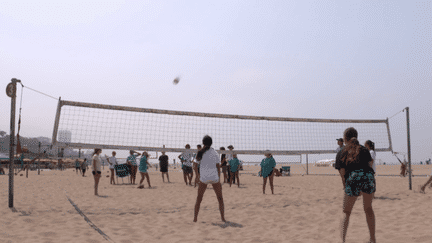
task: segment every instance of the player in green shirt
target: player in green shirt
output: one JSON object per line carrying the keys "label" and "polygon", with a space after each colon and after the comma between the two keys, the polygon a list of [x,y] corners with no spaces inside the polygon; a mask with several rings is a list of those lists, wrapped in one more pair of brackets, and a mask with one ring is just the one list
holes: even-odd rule
{"label": "player in green shirt", "polygon": [[234,177],[236,177],[238,186],[239,188],[239,173],[240,161],[238,159],[236,154],[233,154],[233,158],[228,162],[230,166],[230,188],[232,183],[232,182],[234,179]]}
{"label": "player in green shirt", "polygon": [[272,193],[273,194],[274,194],[274,190],[273,181],[274,176],[273,172],[275,167],[276,167],[276,163],[274,159],[270,153],[266,153],[268,154],[265,154],[266,158],[262,160],[261,165],[260,163],[261,169],[261,174],[263,177],[263,194],[265,194],[265,190],[267,179],[268,177],[269,179],[270,185]]}

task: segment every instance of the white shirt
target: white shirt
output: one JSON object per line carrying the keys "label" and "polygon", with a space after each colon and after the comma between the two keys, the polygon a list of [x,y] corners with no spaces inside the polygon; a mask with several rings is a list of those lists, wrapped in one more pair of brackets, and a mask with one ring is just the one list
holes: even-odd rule
{"label": "white shirt", "polygon": [[[99,155],[95,154],[92,158],[91,167],[93,172],[94,171],[102,171],[101,168],[101,159]],[[96,167],[94,167],[94,161],[96,161]]]}
{"label": "white shirt", "polygon": [[200,165],[200,181],[203,183],[207,184],[211,184],[219,182],[219,175],[217,169],[217,164],[220,164],[219,154],[212,148],[209,149],[209,150],[204,153],[202,158],[201,161],[194,162]]}
{"label": "white shirt", "polygon": [[187,166],[192,167],[192,164],[193,154],[187,151],[188,152],[184,152],[180,155],[180,159],[181,158],[184,160],[186,161],[183,163],[186,167]]}
{"label": "white shirt", "polygon": [[339,146],[336,150],[336,154],[337,153],[341,150],[342,150],[344,146],[340,147]]}
{"label": "white shirt", "polygon": [[373,160],[373,164],[372,167],[375,173],[376,173],[376,164],[375,160],[376,156],[376,152],[374,150],[370,150],[370,153]]}
{"label": "white shirt", "polygon": [[233,154],[226,154],[226,161],[228,162],[233,159]]}
{"label": "white shirt", "polygon": [[117,160],[115,156],[110,157],[108,158],[108,162],[110,163],[109,167],[110,169],[114,169],[114,166],[117,165],[118,165],[118,164]]}

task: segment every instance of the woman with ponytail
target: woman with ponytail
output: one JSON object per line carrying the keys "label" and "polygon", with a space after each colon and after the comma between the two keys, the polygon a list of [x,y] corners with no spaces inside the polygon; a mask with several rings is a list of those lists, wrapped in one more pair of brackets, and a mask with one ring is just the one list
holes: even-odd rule
{"label": "woman with ponytail", "polygon": [[[221,220],[225,223],[224,212],[224,206],[222,194],[222,187],[220,181],[220,162],[218,153],[211,147],[212,143],[212,138],[207,135],[203,139],[203,143],[204,147],[197,153],[196,159],[193,166],[197,177],[199,178],[198,187],[198,193],[195,207],[194,216],[194,222],[197,222],[197,219],[202,199],[205,192],[208,184],[212,184],[212,186],[216,194],[218,200],[220,213],[221,215]],[[200,170],[198,170],[198,165],[200,165]]]}
{"label": "woman with ponytail", "polygon": [[146,151],[144,151],[140,160],[139,170],[141,175],[141,179],[138,187],[139,189],[143,189],[144,188],[144,184],[143,183],[145,178],[147,177],[147,182],[149,186],[149,188],[151,188],[149,176],[148,171],[147,172],[148,167],[152,167],[151,166],[148,161],[149,155]]}
{"label": "woman with ponytail", "polygon": [[344,130],[344,141],[346,145],[337,155],[335,168],[338,169],[341,175],[344,187],[343,212],[344,215],[341,224],[341,234],[342,242],[345,242],[346,235],[349,222],[350,215],[358,196],[362,193],[364,209],[370,234],[370,238],[369,242],[374,243],[376,242],[375,235],[375,216],[372,208],[373,194],[376,190],[374,172],[370,165],[372,158],[367,148],[360,145],[357,139],[358,135],[356,128],[351,127]]}

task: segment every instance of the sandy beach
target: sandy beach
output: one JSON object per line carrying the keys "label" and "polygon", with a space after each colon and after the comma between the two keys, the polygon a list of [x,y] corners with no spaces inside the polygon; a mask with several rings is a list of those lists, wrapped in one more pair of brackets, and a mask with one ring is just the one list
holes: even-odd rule
{"label": "sandy beach", "polygon": [[[223,183],[223,194],[227,224],[221,221],[214,190],[209,185],[203,200],[197,223],[193,222],[193,211],[198,189],[184,184],[182,173],[171,170],[170,177],[171,183],[163,183],[160,173],[150,167],[151,190],[146,183],[144,189],[137,189],[135,185],[129,185],[127,179],[119,179],[120,185],[109,185],[108,169],[104,169],[99,189],[100,198],[93,195],[93,177],[89,172],[84,178],[72,169],[64,171],[42,171],[40,176],[36,171],[30,171],[27,179],[23,171],[15,177],[14,203],[15,213],[8,206],[8,175],[0,176],[0,242],[164,242],[281,242],[340,242],[339,225],[342,214],[342,202],[343,194],[341,178],[336,176],[301,175],[300,168],[292,167],[293,176],[275,177],[275,195],[271,195],[271,188],[267,184],[266,195],[262,194],[262,178],[254,175],[259,170],[259,166],[246,166],[240,177],[240,188]],[[432,232],[430,225],[432,218],[432,189],[426,188],[426,194],[416,193],[419,185],[426,182],[427,176],[416,176],[412,178],[413,190],[409,190],[408,178],[392,176],[377,176],[377,191],[373,206],[375,214],[377,242],[432,242]],[[347,242],[365,242],[369,235],[361,198],[355,204],[350,220]],[[432,170],[432,165],[413,166],[414,174],[429,175]],[[399,174],[398,166],[377,166],[378,173]],[[334,168],[316,168],[309,165],[309,172],[320,169],[335,174]],[[90,219],[89,224],[71,203],[72,202]]]}

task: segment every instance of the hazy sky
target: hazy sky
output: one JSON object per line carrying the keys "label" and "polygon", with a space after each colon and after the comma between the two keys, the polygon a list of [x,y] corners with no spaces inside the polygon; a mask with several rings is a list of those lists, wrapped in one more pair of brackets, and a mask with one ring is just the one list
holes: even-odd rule
{"label": "hazy sky", "polygon": [[[416,162],[432,156],[432,104],[431,100],[432,62],[432,3],[428,1],[251,1],[93,1],[0,1],[0,79],[4,89],[13,77],[21,79],[24,85],[65,100],[148,108],[246,115],[289,117],[351,119],[385,119],[410,106],[412,159]],[[30,137],[43,136],[51,137],[57,104],[55,100],[24,88],[22,108],[22,122],[21,135]],[[400,113],[390,120],[394,150],[406,152],[405,113]],[[10,98],[3,92],[0,98],[0,129],[9,133],[10,113]],[[180,74],[181,78],[179,85],[173,85],[172,80]],[[20,89],[18,89],[17,109],[20,103]]]}

